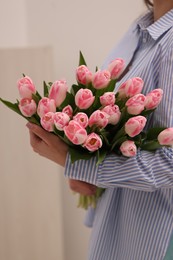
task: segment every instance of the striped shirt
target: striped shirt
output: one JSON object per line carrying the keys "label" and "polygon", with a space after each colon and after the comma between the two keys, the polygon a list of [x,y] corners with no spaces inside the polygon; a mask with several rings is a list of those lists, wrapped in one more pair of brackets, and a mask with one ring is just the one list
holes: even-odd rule
{"label": "striped shirt", "polygon": [[[173,149],[164,147],[153,153],[146,151],[139,150],[135,157],[129,158],[112,154],[108,155],[102,163],[96,166],[96,158],[93,158],[88,161],[80,160],[72,164],[68,154],[65,169],[65,176],[93,184],[107,189],[100,199],[95,210],[93,218],[93,227],[90,242],[88,260],[163,260],[166,252],[173,229]],[[162,88],[164,92],[163,98],[161,103],[152,116],[148,120],[147,127],[161,126],[168,127],[173,127],[173,8],[157,21],[153,23],[153,13],[149,12],[135,21],[129,29],[125,36],[107,58],[104,67],[112,60],[119,57],[124,59],[127,65],[132,60],[132,65],[130,69],[127,73],[116,86],[116,89],[123,82],[132,77],[140,77],[144,80],[143,95],[155,88]]]}

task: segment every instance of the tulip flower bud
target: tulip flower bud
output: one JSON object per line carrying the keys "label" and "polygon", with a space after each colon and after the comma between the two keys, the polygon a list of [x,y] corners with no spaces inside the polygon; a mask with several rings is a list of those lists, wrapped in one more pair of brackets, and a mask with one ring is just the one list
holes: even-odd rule
{"label": "tulip flower bud", "polygon": [[111,75],[111,79],[118,79],[119,77],[122,73],[125,67],[125,61],[122,59],[118,58],[114,60],[108,65],[108,71],[110,71]]}
{"label": "tulip flower bud", "polygon": [[137,116],[130,118],[125,124],[125,132],[131,137],[133,137],[139,134],[143,129],[144,128],[147,121],[147,119],[145,117],[141,116]]}
{"label": "tulip flower bud", "polygon": [[163,90],[161,89],[155,89],[146,95],[146,99],[145,106],[147,110],[151,110],[156,108],[160,103],[163,95]]}
{"label": "tulip flower bud", "polygon": [[17,85],[21,98],[28,98],[32,99],[32,94],[35,94],[36,92],[36,90],[35,85],[34,85],[32,80],[27,76],[24,77],[18,80]]}
{"label": "tulip flower bud", "polygon": [[78,82],[84,85],[88,85],[92,80],[92,72],[86,67],[88,66],[83,65],[79,66],[76,70],[76,78]]}
{"label": "tulip flower bud", "polygon": [[30,117],[34,114],[36,113],[37,107],[37,106],[34,100],[32,99],[26,98],[24,98],[20,100],[19,105],[20,112],[26,117]]}
{"label": "tulip flower bud", "polygon": [[100,149],[102,145],[102,141],[99,135],[95,133],[92,133],[88,135],[86,139],[84,144],[83,145],[86,149],[92,152],[93,152],[99,149],[99,147]]}
{"label": "tulip flower bud", "polygon": [[80,108],[81,109],[86,109],[90,107],[93,103],[95,99],[95,97],[93,95],[92,91],[88,89],[84,89],[82,88],[76,93],[75,98],[75,102],[76,106]]}
{"label": "tulip flower bud", "polygon": [[125,141],[121,144],[120,149],[121,152],[124,156],[129,157],[135,156],[137,152],[137,148],[134,142],[135,141],[128,140],[126,141]]}
{"label": "tulip flower bud", "polygon": [[55,101],[56,107],[59,107],[62,103],[65,100],[68,88],[68,87],[65,80],[57,80],[59,81],[55,81],[52,85],[49,92],[49,99],[54,99]]}
{"label": "tulip flower bud", "polygon": [[102,89],[107,87],[110,82],[111,78],[111,75],[109,71],[107,70],[100,71],[100,70],[96,72],[93,76],[93,78],[92,83],[94,88],[97,89]]}
{"label": "tulip flower bud", "polygon": [[49,132],[53,132],[54,130],[54,112],[50,112],[46,113],[43,117],[42,116],[40,122],[42,126],[45,130]]}
{"label": "tulip flower bud", "polygon": [[55,101],[52,99],[50,99],[45,97],[41,99],[38,104],[37,112],[40,117],[40,118],[44,116],[46,113],[51,112],[56,112],[56,108]]}
{"label": "tulip flower bud", "polygon": [[160,133],[158,136],[158,141],[160,145],[164,145],[173,146],[173,128],[168,128],[166,129],[161,132]]}
{"label": "tulip flower bud", "polygon": [[144,83],[142,79],[138,77],[134,77],[134,78],[129,79],[120,86],[118,90],[119,96],[121,98],[131,97],[135,95],[140,93],[143,87]]}
{"label": "tulip flower bud", "polygon": [[75,120],[71,120],[68,125],[64,127],[64,132],[67,137],[73,144],[78,145],[83,144],[85,141],[87,137],[87,133],[85,129],[77,122]]}

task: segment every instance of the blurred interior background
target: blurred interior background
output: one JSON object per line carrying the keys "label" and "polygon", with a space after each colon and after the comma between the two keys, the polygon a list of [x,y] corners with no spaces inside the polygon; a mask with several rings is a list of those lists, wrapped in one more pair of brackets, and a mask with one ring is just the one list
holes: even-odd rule
{"label": "blurred interior background", "polygon": [[[31,77],[35,83],[38,90],[42,93],[42,86],[43,80],[52,81],[65,78],[70,86],[75,80],[75,69],[78,65],[79,49],[83,52],[90,70],[94,70],[96,65],[100,67],[107,55],[127,29],[132,21],[145,10],[142,0],[113,0],[104,1],[100,0],[72,0],[16,0],[0,0],[0,97],[14,102],[18,96],[16,81],[21,77],[23,73]],[[0,107],[1,128],[0,141],[0,242],[0,260],[86,260],[88,243],[91,230],[83,225],[85,211],[76,207],[78,198],[69,190],[67,181],[63,175],[63,169],[34,153],[29,143],[29,136],[25,120],[7,108],[1,102]]]}

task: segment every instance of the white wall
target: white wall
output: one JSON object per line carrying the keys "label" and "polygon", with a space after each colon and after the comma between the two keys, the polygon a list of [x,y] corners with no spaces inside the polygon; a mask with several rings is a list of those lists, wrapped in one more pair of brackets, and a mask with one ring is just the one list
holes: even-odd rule
{"label": "white wall", "polygon": [[24,0],[16,0],[18,1],[9,0],[3,1],[5,0],[0,0],[0,47],[2,47],[6,48],[11,47],[26,46],[27,44],[27,35],[26,22],[27,24],[26,15],[27,11],[26,6],[26,1]]}
{"label": "white wall", "polygon": [[[133,0],[129,1],[125,0],[118,1],[112,0],[103,1],[99,0],[90,0],[86,1],[82,0],[75,0],[71,1],[67,0],[20,0],[14,1],[10,0],[4,1],[0,0],[2,8],[0,10],[0,28],[1,34],[0,43],[0,47],[29,46],[52,46],[53,52],[54,72],[50,80],[60,79],[62,77],[67,79],[69,85],[73,83],[75,79],[74,74],[75,69],[78,63],[78,58],[79,50],[83,50],[82,51],[90,68],[94,69],[96,65],[100,66],[108,53],[127,29],[132,20],[138,16],[142,12],[143,8],[142,0]],[[59,183],[62,187],[62,205],[63,223],[59,217],[59,220],[63,225],[65,255],[64,259],[57,260],[85,260],[90,230],[83,226],[84,211],[76,208],[77,197],[72,195],[68,188],[67,181],[64,179],[62,170],[58,169],[57,175],[61,176]],[[36,161],[41,169],[43,160],[33,154],[31,159]],[[55,174],[51,164],[49,164],[50,170],[50,177]],[[55,240],[52,249],[56,251],[57,238],[55,236]],[[48,255],[41,260],[53,260]],[[12,258],[8,257],[2,260],[11,260]],[[21,197],[23,192],[19,186]],[[8,192],[4,185],[4,191]],[[55,204],[55,198],[53,194],[53,200]],[[9,240],[3,243],[11,243]],[[50,229],[53,228],[50,222]],[[9,18],[7,21],[7,13]],[[49,253],[50,247],[47,252]]]}

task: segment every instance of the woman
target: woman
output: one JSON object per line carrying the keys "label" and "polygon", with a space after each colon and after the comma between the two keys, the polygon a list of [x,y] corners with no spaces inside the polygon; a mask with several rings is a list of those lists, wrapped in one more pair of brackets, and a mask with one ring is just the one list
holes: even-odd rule
{"label": "woman", "polygon": [[[96,167],[95,157],[88,161],[81,160],[71,165],[68,153],[68,147],[58,138],[35,125],[27,124],[30,134],[30,141],[34,151],[47,158],[57,163],[65,168],[65,174],[70,180],[70,187],[77,192],[84,194],[94,194],[96,186],[107,188],[101,198],[96,209],[93,224],[88,260],[158,260],[169,259],[171,241],[171,236],[173,233],[173,148],[162,148],[153,153],[145,151],[138,151],[137,156],[129,159],[112,155],[108,155],[102,164]],[[151,10],[146,14],[135,21],[116,48],[111,53],[104,64],[105,68],[109,62],[114,58],[120,57],[124,59],[128,65],[126,69],[126,73],[119,82],[119,86],[123,81],[136,76],[141,77],[145,83],[142,93],[146,94],[154,88],[162,88],[164,92],[164,96],[162,102],[148,122],[148,127],[159,125],[160,126],[173,127],[173,79],[173,0],[154,0],[153,4],[149,1],[144,1]]]}

